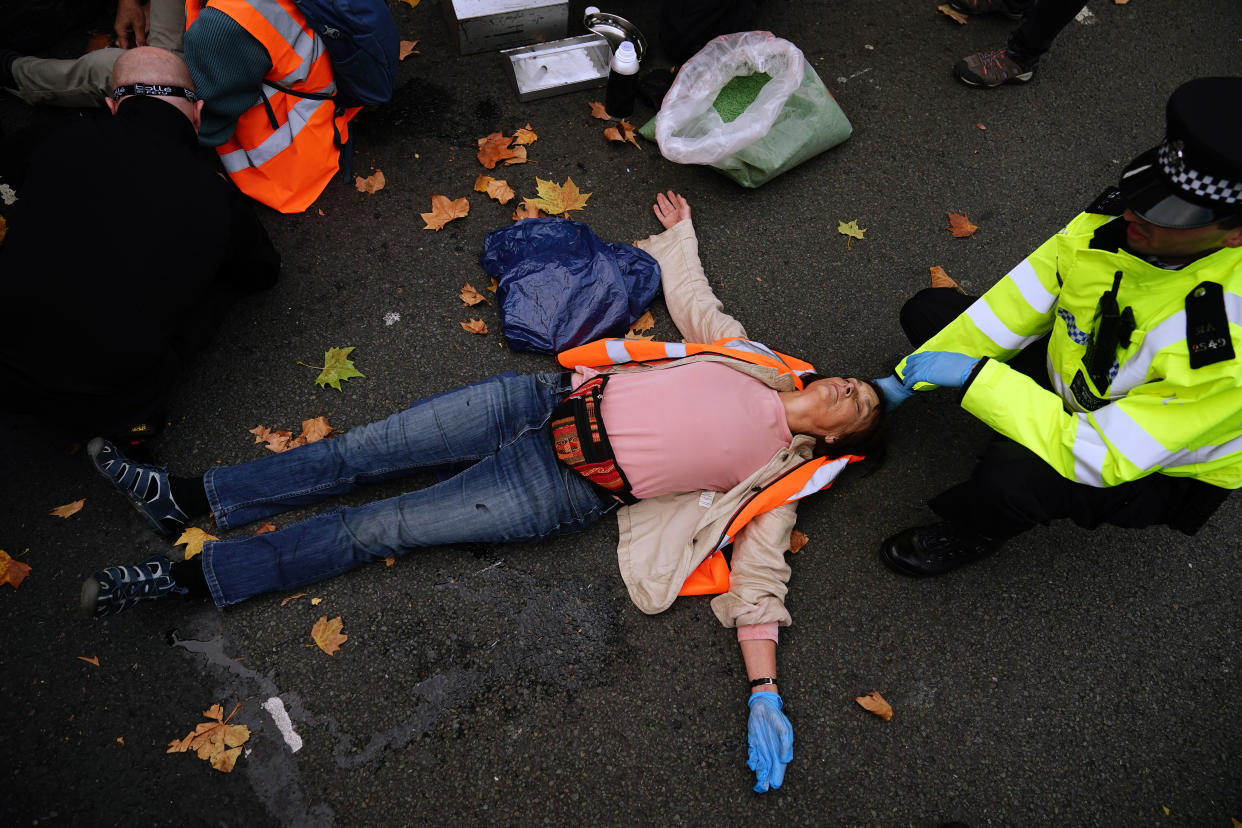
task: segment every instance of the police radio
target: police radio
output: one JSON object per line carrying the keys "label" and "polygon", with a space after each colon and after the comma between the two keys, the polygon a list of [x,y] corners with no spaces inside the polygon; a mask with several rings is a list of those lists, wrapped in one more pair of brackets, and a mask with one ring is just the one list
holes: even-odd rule
{"label": "police radio", "polygon": [[1115,274],[1112,288],[1102,294],[1096,309],[1093,321],[1093,329],[1083,361],[1088,373],[1100,394],[1104,394],[1112,379],[1110,375],[1118,347],[1129,347],[1132,334],[1136,327],[1132,309],[1128,306],[1123,309],[1119,308],[1117,300],[1122,271],[1118,270]]}

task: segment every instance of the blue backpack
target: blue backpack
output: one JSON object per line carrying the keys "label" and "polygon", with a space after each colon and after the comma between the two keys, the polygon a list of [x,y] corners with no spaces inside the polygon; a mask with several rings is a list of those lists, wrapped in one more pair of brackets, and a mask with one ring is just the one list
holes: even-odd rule
{"label": "blue backpack", "polygon": [[310,25],[321,38],[329,54],[338,91],[332,98],[341,107],[384,104],[390,100],[396,84],[399,49],[399,37],[396,24],[384,0],[293,0]]}

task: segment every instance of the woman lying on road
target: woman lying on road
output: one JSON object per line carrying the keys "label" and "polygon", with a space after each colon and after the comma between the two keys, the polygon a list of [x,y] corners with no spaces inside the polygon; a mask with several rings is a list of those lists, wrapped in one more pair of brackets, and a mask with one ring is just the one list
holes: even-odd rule
{"label": "woman lying on road", "polygon": [[[131,462],[110,443],[97,437],[87,448],[95,466],[161,535],[169,535],[210,512],[221,529],[230,529],[378,481],[430,469],[461,470],[447,481],[376,503],[320,515],[271,533],[205,543],[198,559],[174,563],[162,555],[97,572],[82,585],[83,609],[97,618],[118,613],[139,601],[176,595],[209,595],[220,608],[272,590],[292,590],[419,547],[458,543],[530,541],[581,530],[618,504],[620,571],[634,603],[645,613],[662,612],[681,594],[720,593],[711,605],[723,625],[736,628],[750,684],[749,767],[757,773],[756,792],[780,787],[794,740],[775,682],[778,628],[791,622],[783,603],[790,571],[785,561],[798,498],[825,487],[850,460],[849,451],[874,433],[882,416],[883,404],[874,386],[856,379],[816,377],[811,365],[748,340],[742,325],[722,310],[702,271],[688,202],[671,192],[659,195],[653,210],[666,231],[636,244],[658,260],[668,312],[689,343],[602,340],[561,353],[558,359],[574,372],[498,376],[423,400],[385,420],[239,466],[210,468],[201,478],[171,477],[165,469]],[[720,552],[732,542],[731,573]]]}

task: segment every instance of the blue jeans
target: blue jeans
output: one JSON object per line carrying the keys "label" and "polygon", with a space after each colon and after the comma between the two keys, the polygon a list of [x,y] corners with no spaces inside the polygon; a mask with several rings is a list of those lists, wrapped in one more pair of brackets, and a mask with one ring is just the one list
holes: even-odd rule
{"label": "blue jeans", "polygon": [[404,476],[419,470],[461,470],[449,479],[423,489],[363,506],[328,512],[277,531],[234,540],[208,541],[202,550],[202,565],[212,598],[220,608],[264,592],[298,588],[419,547],[468,542],[527,542],[584,529],[611,508],[591,484],[556,459],[547,426],[553,408],[571,388],[569,374],[505,374],[429,398],[381,421],[350,430],[337,439],[324,440],[238,466],[211,468],[203,479],[217,525],[228,529],[354,489],[361,484]]}

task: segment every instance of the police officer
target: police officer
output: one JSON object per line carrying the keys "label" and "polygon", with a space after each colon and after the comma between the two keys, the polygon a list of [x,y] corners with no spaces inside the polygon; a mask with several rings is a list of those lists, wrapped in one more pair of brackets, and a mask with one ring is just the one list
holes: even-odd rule
{"label": "police officer", "polygon": [[1242,106],[1242,77],[1197,78],[1180,86],[1167,101],[1165,140],[1130,163],[1118,182],[977,300],[945,287],[921,291],[902,308],[902,324],[916,351],[897,365],[894,375],[879,381],[891,408],[919,391],[937,386],[961,389],[961,406],[997,431],[968,480],[934,497],[929,504],[942,521],[908,529],[883,541],[880,556],[891,569],[913,578],[940,575],[983,556],[1034,525],[1065,517],[1084,527],[1166,525],[1193,535],[1234,489],[1242,486],[1242,167]]}

